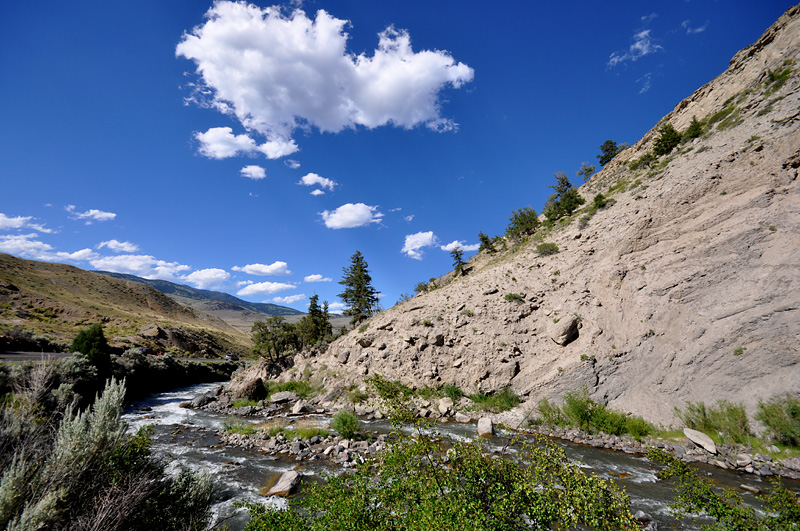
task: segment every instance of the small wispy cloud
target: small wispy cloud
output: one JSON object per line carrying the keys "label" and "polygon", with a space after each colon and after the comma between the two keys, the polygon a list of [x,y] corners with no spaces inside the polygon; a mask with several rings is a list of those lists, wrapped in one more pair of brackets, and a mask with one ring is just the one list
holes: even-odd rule
{"label": "small wispy cloud", "polygon": [[663,47],[653,41],[650,28],[638,32],[634,34],[632,43],[626,52],[618,52],[612,53],[607,64],[608,68],[612,68],[627,61],[636,61],[646,56],[663,49]]}
{"label": "small wispy cloud", "polygon": [[323,277],[323,275],[319,274],[313,274],[305,277],[304,276],[304,281],[307,282],[331,282],[332,280],[331,278],[327,277]]}
{"label": "small wispy cloud", "polygon": [[446,245],[440,246],[440,249],[447,252],[451,252],[458,248],[465,252],[470,252],[477,251],[480,247],[480,243],[472,244],[467,244],[463,241],[456,240]]}
{"label": "small wispy cloud", "polygon": [[250,264],[243,266],[235,266],[231,268],[234,271],[241,272],[252,275],[260,276],[283,275],[291,275],[292,273],[288,268],[288,264],[284,261],[276,261],[271,264],[259,264],[261,263]]}
{"label": "small wispy cloud", "polygon": [[306,298],[305,294],[295,294],[297,295],[292,295],[284,297],[274,297],[271,301],[275,303],[282,304],[291,304],[302,300]]}
{"label": "small wispy cloud", "polygon": [[75,205],[66,205],[65,210],[71,214],[72,219],[85,220],[86,224],[90,224],[94,221],[109,221],[115,219],[117,214],[110,212],[101,211],[96,209],[91,209],[84,212],[77,212]]}
{"label": "small wispy cloud", "polygon": [[255,180],[258,180],[266,178],[266,172],[264,168],[260,166],[256,165],[247,165],[240,170],[240,174],[244,177]]}
{"label": "small wispy cloud", "polygon": [[407,235],[405,237],[404,245],[401,252],[413,259],[422,260],[423,254],[422,249],[426,247],[431,247],[436,245],[440,242],[433,232],[434,231],[428,231]]}
{"label": "small wispy cloud", "polygon": [[111,239],[113,240],[104,241],[97,245],[97,249],[107,248],[112,251],[118,253],[122,252],[129,253],[133,253],[139,251],[139,247],[135,244],[126,241],[122,242],[115,239]]}
{"label": "small wispy cloud", "polygon": [[647,73],[635,82],[642,84],[639,94],[643,94],[650,90],[652,83],[652,73]]}
{"label": "small wispy cloud", "polygon": [[690,20],[686,20],[681,23],[681,27],[686,31],[686,34],[695,34],[704,32],[708,26],[708,22],[702,26],[697,27],[693,27]]}

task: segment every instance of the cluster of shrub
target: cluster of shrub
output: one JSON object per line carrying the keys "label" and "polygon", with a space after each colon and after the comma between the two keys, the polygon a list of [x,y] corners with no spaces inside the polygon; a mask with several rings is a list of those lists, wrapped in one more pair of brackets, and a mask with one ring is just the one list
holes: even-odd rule
{"label": "cluster of shrub", "polygon": [[208,477],[187,472],[167,473],[167,461],[151,453],[151,428],[143,428],[132,435],[120,418],[127,395],[125,382],[112,377],[122,367],[111,359],[105,362],[79,353],[58,362],[26,363],[0,367],[0,528],[11,530],[49,529],[205,529],[209,520],[212,486]]}

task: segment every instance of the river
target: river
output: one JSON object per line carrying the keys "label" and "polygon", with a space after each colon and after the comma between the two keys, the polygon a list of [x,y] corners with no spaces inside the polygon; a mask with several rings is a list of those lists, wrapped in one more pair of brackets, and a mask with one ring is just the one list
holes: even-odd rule
{"label": "river", "polygon": [[[247,511],[235,506],[234,502],[285,503],[283,499],[262,497],[261,490],[269,478],[302,465],[302,474],[318,477],[323,473],[336,472],[336,468],[325,461],[298,462],[223,445],[216,433],[228,416],[205,411],[180,408],[180,403],[212,391],[219,383],[209,383],[153,395],[146,400],[133,404],[122,417],[133,431],[145,425],[154,425],[153,451],[170,459],[172,467],[182,467],[209,473],[215,488],[213,509],[214,525],[228,525],[232,531],[241,530],[247,520]],[[585,470],[616,481],[629,495],[633,512],[641,510],[653,518],[652,530],[695,530],[708,520],[677,521],[669,514],[668,505],[673,499],[671,482],[658,481],[648,459],[623,453],[557,441],[565,449],[569,459],[579,462]],[[743,483],[763,490],[768,483],[753,475],[741,474],[703,465],[700,472],[711,476],[720,485],[737,489]],[[437,426],[436,431],[456,439],[471,440],[475,435],[475,425],[451,423]],[[392,427],[385,421],[362,421],[362,433],[386,433]],[[502,431],[485,443],[499,451],[508,441]],[[759,502],[752,494],[740,491],[746,503],[755,505]],[[313,419],[323,426],[328,425],[329,417],[314,414]],[[262,419],[249,418],[244,420],[254,423]]]}

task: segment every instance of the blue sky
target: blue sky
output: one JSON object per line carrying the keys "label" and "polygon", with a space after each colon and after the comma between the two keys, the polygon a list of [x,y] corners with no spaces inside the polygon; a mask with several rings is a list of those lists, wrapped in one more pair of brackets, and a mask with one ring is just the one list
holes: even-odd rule
{"label": "blue sky", "polygon": [[385,2],[363,1],[311,1],[274,5],[186,0],[44,2],[5,2],[0,13],[0,251],[27,258],[68,263],[86,269],[105,269],[229,292],[250,301],[273,302],[304,310],[312,293],[336,306],[342,272],[357,249],[365,256],[385,308],[420,282],[453,269],[448,245],[476,246],[479,230],[493,236],[504,232],[511,211],[527,205],[540,211],[558,170],[574,177],[582,162],[596,163],[600,145],[607,139],[633,143],[685,97],[723,71],[734,53],[755,41],[793,2],[727,1],[614,2],[514,2],[490,4],[471,0]]}

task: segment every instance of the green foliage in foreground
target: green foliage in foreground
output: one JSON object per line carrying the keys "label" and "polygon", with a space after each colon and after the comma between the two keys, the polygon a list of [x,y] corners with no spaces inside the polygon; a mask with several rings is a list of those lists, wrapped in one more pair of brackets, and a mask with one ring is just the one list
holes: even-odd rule
{"label": "green foliage in foreground", "polygon": [[59,414],[46,410],[42,400],[49,392],[45,386],[48,367],[42,364],[13,396],[7,398],[0,413],[0,528],[9,530],[70,529],[177,529],[184,530],[205,529],[209,515],[211,485],[207,476],[200,477],[186,472],[173,477],[165,472],[165,463],[150,454],[150,430],[142,429],[135,435],[129,435],[120,417],[125,393],[125,385],[112,379],[90,408],[80,411],[69,408]]}
{"label": "green foliage in foreground", "polygon": [[653,426],[646,422],[642,417],[625,415],[625,413],[608,408],[606,405],[596,402],[588,396],[588,392],[585,388],[578,391],[573,391],[564,395],[564,404],[560,407],[551,403],[546,399],[541,400],[537,406],[540,422],[564,427],[570,426],[579,428],[589,433],[595,433],[600,432],[618,436],[628,434],[638,439],[645,437],[654,431]]}
{"label": "green foliage in foreground", "polygon": [[255,504],[247,506],[252,516],[244,531],[325,530],[413,531],[446,530],[495,531],[585,527],[601,530],[637,529],[638,525],[629,511],[629,499],[613,482],[585,474],[577,464],[570,463],[561,448],[541,437],[535,445],[524,447],[515,460],[486,455],[477,443],[455,443],[449,448],[424,436],[402,438],[377,459],[360,466],[357,471],[327,478],[327,484],[310,484],[301,497],[290,500],[287,508],[282,509]]}
{"label": "green foliage in foreground", "polygon": [[703,513],[715,519],[715,523],[701,526],[704,531],[738,530],[743,531],[787,531],[800,529],[800,498],[783,486],[779,479],[774,480],[769,492],[758,497],[766,504],[767,510],[765,516],[759,516],[753,508],[744,505],[740,495],[733,490],[718,491],[709,479],[700,477],[696,471],[687,464],[660,450],[653,449],[647,454],[650,459],[668,466],[657,474],[660,479],[676,478],[677,484],[677,502],[671,506],[680,518]]}

